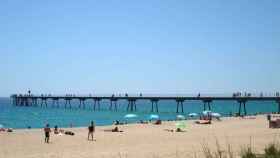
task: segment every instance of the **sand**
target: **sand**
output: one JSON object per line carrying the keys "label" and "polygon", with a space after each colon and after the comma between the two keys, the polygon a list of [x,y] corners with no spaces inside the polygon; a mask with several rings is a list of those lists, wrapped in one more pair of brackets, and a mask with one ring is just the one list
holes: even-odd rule
{"label": "sand", "polygon": [[226,144],[231,144],[234,151],[237,153],[242,145],[247,145],[251,144],[255,151],[260,151],[269,143],[279,138],[279,129],[269,129],[267,120],[265,116],[258,116],[254,119],[228,118],[223,118],[222,121],[215,121],[210,125],[202,125],[194,124],[194,121],[187,121],[187,125],[186,132],[168,132],[163,129],[175,129],[175,121],[165,122],[161,125],[145,124],[140,124],[120,125],[119,128],[125,132],[120,133],[104,132],[104,129],[112,129],[113,126],[106,126],[96,127],[95,141],[87,141],[87,128],[74,128],[68,129],[75,132],[75,136],[62,135],[62,136],[51,134],[50,144],[44,143],[44,134],[42,129],[34,129],[16,130],[12,133],[0,132],[0,158],[159,158],[180,158],[193,157],[195,153],[201,158],[202,150],[202,144],[207,144],[211,149],[216,149],[216,140],[218,140],[222,148],[226,149]]}

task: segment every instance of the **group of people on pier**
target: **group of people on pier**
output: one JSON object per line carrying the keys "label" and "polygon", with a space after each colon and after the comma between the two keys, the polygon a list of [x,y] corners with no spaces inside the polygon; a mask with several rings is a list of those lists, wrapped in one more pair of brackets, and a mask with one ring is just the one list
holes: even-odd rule
{"label": "group of people on pier", "polygon": [[[243,92],[234,92],[232,95],[232,97],[247,97],[256,96],[251,93],[245,92],[241,93]],[[28,92],[25,94],[15,94],[11,96],[20,97],[33,97],[36,95],[31,94],[31,92],[29,89]],[[273,94],[265,95],[268,96],[273,96],[280,97],[280,92],[277,91]],[[80,95],[72,94],[65,94],[66,97],[75,97]],[[54,95],[50,94],[42,94],[39,96],[44,97],[50,97]],[[111,97],[117,97],[115,96],[121,97],[122,95],[120,92],[119,94],[115,95],[117,94],[112,94]],[[259,97],[264,97],[264,93],[262,92],[260,92],[259,95]],[[129,96],[128,93],[125,93],[124,96],[127,97]],[[198,93],[197,97],[201,97],[201,93]],[[144,95],[141,93],[139,93],[139,96],[141,97]],[[91,97],[94,95],[92,94],[90,94],[87,96]]]}
{"label": "group of people on pier", "polygon": [[[253,96],[252,93],[244,92],[245,93],[237,92],[235,94],[234,92],[232,96],[235,97],[243,97],[241,96],[245,97],[249,97]],[[275,92],[275,96],[278,97],[280,97],[280,93],[279,92]],[[264,97],[264,93],[262,91],[259,95],[259,97]],[[266,95],[269,96],[274,96],[272,95]]]}

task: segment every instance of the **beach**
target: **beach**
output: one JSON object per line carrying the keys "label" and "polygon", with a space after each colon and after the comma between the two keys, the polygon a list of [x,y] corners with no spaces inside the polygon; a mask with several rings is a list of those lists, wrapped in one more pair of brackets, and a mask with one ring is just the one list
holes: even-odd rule
{"label": "beach", "polygon": [[117,126],[124,132],[105,132],[104,129],[111,129],[116,126],[97,126],[94,136],[94,141],[87,141],[87,127],[81,128],[72,128],[66,129],[74,132],[75,136],[63,135],[59,136],[52,133],[49,144],[44,143],[44,134],[42,129],[20,129],[10,133],[4,132],[0,132],[0,157],[7,158],[78,158],[100,158],[156,158],[174,158],[199,156],[203,154],[202,149],[202,145],[208,144],[209,148],[216,149],[217,139],[222,149],[226,150],[228,144],[232,145],[232,149],[237,153],[243,145],[251,145],[255,151],[260,151],[268,144],[279,138],[279,129],[268,129],[268,122],[263,114],[255,117],[243,118],[232,117],[222,118],[222,121],[214,121],[209,125],[203,125],[195,124],[193,119],[186,121],[187,126],[184,132],[170,132],[165,129],[175,129],[175,121],[164,121],[161,125],[147,124],[130,124]]}

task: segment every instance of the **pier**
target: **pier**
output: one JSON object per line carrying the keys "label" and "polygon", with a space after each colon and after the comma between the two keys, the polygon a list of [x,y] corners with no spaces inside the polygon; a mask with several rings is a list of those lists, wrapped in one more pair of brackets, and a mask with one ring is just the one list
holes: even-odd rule
{"label": "pier", "polygon": [[100,110],[100,101],[105,100],[109,100],[109,109],[107,110],[114,111],[118,111],[117,105],[119,100],[127,100],[127,106],[126,110],[130,112],[137,111],[137,104],[136,104],[138,100],[146,100],[151,101],[151,112],[159,112],[158,102],[162,100],[173,100],[177,103],[176,109],[176,113],[184,113],[184,102],[195,100],[201,102],[203,106],[202,110],[211,110],[213,100],[214,101],[236,101],[238,108],[237,115],[247,115],[246,103],[250,101],[274,101],[277,103],[278,107],[277,113],[280,113],[280,99],[279,95],[275,96],[257,96],[259,97],[253,96],[225,96],[227,97],[219,96],[160,96],[113,96],[115,95],[109,96],[90,96],[92,95],[86,96],[52,96],[50,95],[46,96],[40,95],[42,96],[37,96],[29,94],[25,95],[19,95],[15,94],[11,96],[12,104],[16,106],[38,106],[38,101],[41,107],[45,106],[46,108],[48,105],[48,101],[52,101],[52,107],[59,107],[59,100],[64,100],[64,108],[71,108],[71,100],[79,100],[79,108],[85,108],[86,104],[85,103],[86,100],[90,100],[92,104],[91,105],[94,110]]}

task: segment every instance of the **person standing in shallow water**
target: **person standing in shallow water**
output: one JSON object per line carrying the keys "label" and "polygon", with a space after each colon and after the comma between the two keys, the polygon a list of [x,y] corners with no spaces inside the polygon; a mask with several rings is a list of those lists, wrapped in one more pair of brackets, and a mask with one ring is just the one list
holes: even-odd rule
{"label": "person standing in shallow water", "polygon": [[93,140],[93,134],[95,131],[95,125],[93,121],[91,121],[91,124],[88,128],[88,140],[90,140],[90,135],[91,137],[92,142]]}
{"label": "person standing in shallow water", "polygon": [[46,127],[44,128],[45,136],[45,143],[49,143],[50,135],[51,130],[48,123],[47,125],[46,123]]}

